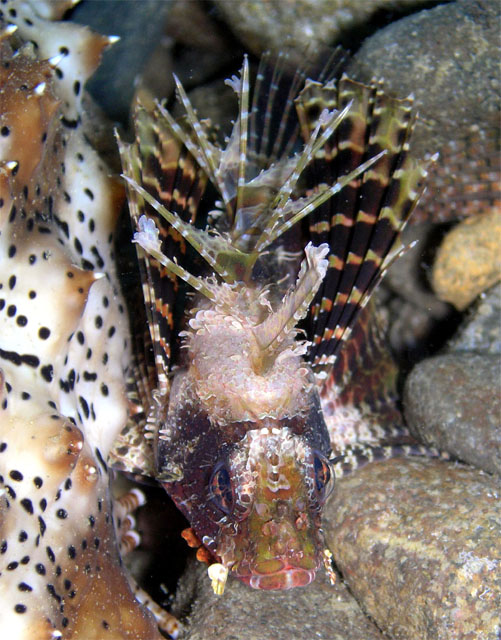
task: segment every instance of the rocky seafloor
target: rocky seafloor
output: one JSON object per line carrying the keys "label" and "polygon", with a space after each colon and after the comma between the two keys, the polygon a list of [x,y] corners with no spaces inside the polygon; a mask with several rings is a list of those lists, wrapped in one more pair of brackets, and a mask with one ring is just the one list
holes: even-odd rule
{"label": "rocky seafloor", "polygon": [[[150,503],[136,513],[143,544],[125,559],[138,580],[182,621],[181,636],[192,639],[289,638],[361,638],[499,640],[501,632],[501,270],[499,117],[500,105],[500,8],[496,1],[434,3],[381,0],[371,3],[336,0],[210,2],[186,1],[100,2],[85,0],[64,16],[106,34],[121,35],[121,41],[104,54],[103,63],[88,87],[109,118],[84,117],[85,135],[118,172],[118,163],[111,132],[113,122],[128,131],[131,105],[138,95],[171,96],[173,71],[181,78],[200,114],[222,123],[234,113],[222,81],[239,67],[244,50],[258,56],[266,49],[288,47],[298,55],[308,43],[342,44],[353,52],[347,72],[358,79],[384,78],[386,89],[401,98],[413,92],[419,116],[411,152],[423,159],[439,151],[426,191],[406,232],[406,241],[419,240],[391,269],[378,295],[388,320],[390,343],[402,368],[402,403],[408,425],[421,441],[449,452],[454,460],[403,459],[374,463],[340,481],[325,511],[325,530],[338,578],[333,587],[322,574],[308,588],[266,594],[230,580],[224,596],[213,595],[204,566],[195,561],[178,537],[183,521],[159,490],[145,488]],[[106,549],[102,552],[112,579],[102,580],[93,565],[92,580],[74,568],[37,603],[41,630],[48,610],[65,603],[76,621],[67,633],[58,621],[60,636],[12,625],[13,638],[154,638],[153,623],[135,605],[119,566],[110,523],[98,519]],[[100,585],[72,607],[64,591],[64,581]],[[91,243],[80,252],[74,243],[70,263],[87,268],[81,261],[94,256]],[[124,258],[116,276],[126,290],[133,275],[125,270]],[[107,499],[104,479],[87,500]],[[99,313],[108,322],[101,305],[87,307],[88,323]],[[22,584],[32,586],[28,580],[7,581],[10,595]],[[108,598],[123,603],[117,612],[101,603]],[[119,315],[120,298],[110,290],[116,301],[106,313]],[[91,449],[81,464],[101,464]],[[78,322],[68,320],[67,334],[77,335]],[[53,504],[55,523],[60,523],[58,497]],[[105,265],[109,282],[114,283],[114,267]],[[108,629],[102,625],[103,609],[109,610]],[[69,539],[61,547],[66,556],[74,543]],[[78,424],[84,435],[89,428],[84,417]],[[117,405],[126,410],[119,385]],[[77,535],[80,546],[89,537],[86,532]],[[9,7],[19,10],[24,3],[10,2]],[[98,443],[104,456],[110,443]],[[100,354],[99,337],[91,347]],[[18,518],[28,517],[20,507]],[[14,575],[6,566],[2,575]]]}

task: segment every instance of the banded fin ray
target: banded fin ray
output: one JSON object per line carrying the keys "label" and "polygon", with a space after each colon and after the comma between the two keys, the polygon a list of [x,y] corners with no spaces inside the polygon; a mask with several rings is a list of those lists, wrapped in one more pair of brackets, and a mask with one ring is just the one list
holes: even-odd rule
{"label": "banded fin ray", "polygon": [[[193,160],[186,147],[173,138],[156,109],[152,111],[140,105],[136,111],[137,132],[135,144],[128,145],[119,140],[120,151],[124,170],[132,180],[142,184],[149,195],[176,214],[180,220],[194,222],[201,197],[205,189],[207,181],[206,175]],[[165,396],[168,389],[168,376],[171,360],[171,342],[173,338],[173,311],[177,290],[176,277],[157,260],[139,248],[138,255],[147,316],[159,384],[158,393]],[[128,188],[129,204],[133,224],[137,226],[140,217],[145,214],[154,222],[159,231],[160,252],[169,258],[186,253],[185,242],[181,234],[158,214],[134,188]]]}
{"label": "banded fin ray", "polygon": [[326,106],[339,109],[351,101],[353,106],[339,128],[317,156],[311,169],[314,183],[318,175],[326,175],[335,182],[341,174],[384,149],[388,152],[365,172],[360,180],[354,181],[338,196],[331,198],[310,216],[310,233],[314,242],[327,241],[331,248],[327,275],[313,305],[308,329],[313,342],[309,357],[315,372],[321,382],[328,374],[342,345],[347,340],[361,310],[366,304],[385,271],[401,250],[398,237],[418,197],[419,186],[426,173],[405,155],[412,126],[409,101],[400,101],[387,98],[377,86],[366,87],[343,77],[337,85],[308,82],[297,100],[301,130],[305,136],[313,129],[318,114]]}

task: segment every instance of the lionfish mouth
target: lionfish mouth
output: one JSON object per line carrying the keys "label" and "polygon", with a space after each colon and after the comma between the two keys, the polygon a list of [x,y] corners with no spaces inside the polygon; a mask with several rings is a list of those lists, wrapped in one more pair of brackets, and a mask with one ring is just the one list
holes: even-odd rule
{"label": "lionfish mouth", "polygon": [[278,558],[264,560],[253,563],[253,565],[246,568],[240,567],[237,569],[234,575],[250,587],[263,590],[287,590],[295,587],[306,586],[314,580],[317,569],[312,562],[309,568],[299,566],[293,563],[290,558]]}
{"label": "lionfish mouth", "polygon": [[275,571],[271,573],[257,573],[247,576],[239,576],[240,580],[249,586],[255,589],[268,590],[285,590],[297,587],[306,586],[314,580],[316,574],[316,570],[308,570],[290,566],[286,566],[279,571]]}

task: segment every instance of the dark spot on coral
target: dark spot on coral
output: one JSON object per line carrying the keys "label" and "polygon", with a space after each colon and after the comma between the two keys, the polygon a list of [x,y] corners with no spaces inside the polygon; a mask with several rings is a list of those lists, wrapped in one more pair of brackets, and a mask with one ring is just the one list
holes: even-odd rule
{"label": "dark spot on coral", "polygon": [[78,341],[80,345],[83,345],[85,341],[85,338],[83,332],[79,331],[78,331],[76,335]]}
{"label": "dark spot on coral", "polygon": [[76,555],[76,550],[74,546],[72,545],[70,545],[67,550],[69,558],[71,559],[75,559]]}
{"label": "dark spot on coral", "polygon": [[4,554],[7,550],[8,546],[8,544],[7,540],[2,540],[1,544],[0,545],[0,554]]}
{"label": "dark spot on coral", "polygon": [[23,507],[28,514],[33,514],[33,506],[31,500],[27,498],[23,498],[20,502]]}
{"label": "dark spot on coral", "polygon": [[38,516],[39,526],[41,536],[43,536],[46,530],[46,526],[45,522],[41,516]]}
{"label": "dark spot on coral", "polygon": [[23,604],[16,604],[14,608],[15,612],[19,614],[25,613],[27,609],[27,607]]}
{"label": "dark spot on coral", "polygon": [[6,137],[10,134],[10,130],[9,127],[5,126],[2,126],[0,130],[0,134],[4,137]]}
{"label": "dark spot on coral", "polygon": [[13,561],[9,563],[6,568],[7,568],[8,571],[12,571],[16,569],[17,568],[19,563],[17,561]]}
{"label": "dark spot on coral", "polygon": [[28,539],[28,535],[26,531],[22,530],[21,530],[18,537],[19,542],[23,543],[24,542]]}
{"label": "dark spot on coral", "polygon": [[54,586],[55,585],[49,584],[46,585],[47,590],[51,596],[59,602],[61,601],[61,598],[57,593]]}
{"label": "dark spot on coral", "polygon": [[55,561],[55,555],[53,551],[49,545],[47,548],[46,546],[46,551],[49,559],[53,564]]}
{"label": "dark spot on coral", "polygon": [[53,366],[49,364],[50,365],[46,365],[41,368],[41,374],[44,379],[48,382],[51,382],[53,378],[54,373],[53,368]]}
{"label": "dark spot on coral", "polygon": [[50,329],[46,327],[41,327],[38,332],[40,339],[45,340],[49,338],[50,334]]}
{"label": "dark spot on coral", "polygon": [[8,256],[9,258],[13,258],[15,256],[16,252],[16,246],[14,245],[10,245],[8,251]]}
{"label": "dark spot on coral", "polygon": [[9,317],[13,317],[16,313],[17,310],[15,305],[9,305],[7,309],[7,314]]}
{"label": "dark spot on coral", "polygon": [[99,448],[96,447],[95,450],[95,454],[99,462],[105,471],[107,470],[107,466],[105,462],[99,449]]}
{"label": "dark spot on coral", "polygon": [[33,482],[37,489],[39,489],[42,487],[43,483],[43,479],[37,476],[33,480]]}
{"label": "dark spot on coral", "polygon": [[17,325],[21,327],[23,327],[27,325],[28,321],[28,319],[23,315],[19,315],[16,320]]}
{"label": "dark spot on coral", "polygon": [[20,564],[25,565],[29,563],[30,559],[30,557],[29,556],[25,556],[20,560]]}
{"label": "dark spot on coral", "polygon": [[23,391],[21,395],[22,399],[24,400],[28,400],[32,397],[31,396],[28,392],[24,391]]}
{"label": "dark spot on coral", "polygon": [[99,314],[95,319],[95,325],[97,329],[100,329],[103,325],[103,320],[101,316]]}
{"label": "dark spot on coral", "polygon": [[47,506],[47,502],[45,498],[42,498],[39,503],[40,508],[42,512],[44,512]]}
{"label": "dark spot on coral", "polygon": [[35,568],[36,572],[40,575],[44,575],[46,574],[46,570],[45,567],[42,563],[38,563],[35,566]]}
{"label": "dark spot on coral", "polygon": [[64,509],[59,509],[56,513],[57,517],[60,519],[66,519],[68,515],[67,511]]}
{"label": "dark spot on coral", "polygon": [[34,290],[30,290],[28,294],[29,298],[32,299],[36,298],[36,294],[37,295],[35,291]]}
{"label": "dark spot on coral", "polygon": [[30,586],[24,582],[22,582],[18,584],[18,589],[23,592],[30,592],[33,590],[31,586]]}
{"label": "dark spot on coral", "polygon": [[101,386],[101,391],[102,395],[106,397],[109,395],[109,391],[108,386],[104,383],[102,383]]}
{"label": "dark spot on coral", "polygon": [[23,480],[23,476],[22,473],[16,470],[12,470],[9,474],[10,478],[18,482],[22,481]]}

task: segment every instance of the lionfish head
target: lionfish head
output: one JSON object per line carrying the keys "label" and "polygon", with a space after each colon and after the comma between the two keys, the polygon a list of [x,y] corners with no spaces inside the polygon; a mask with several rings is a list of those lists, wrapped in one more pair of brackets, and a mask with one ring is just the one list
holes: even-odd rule
{"label": "lionfish head", "polygon": [[237,577],[254,589],[285,589],[308,585],[314,578],[323,558],[324,542],[320,524],[321,509],[333,485],[333,475],[325,456],[308,445],[304,438],[293,434],[288,428],[278,428],[270,425],[249,432],[226,461],[214,467],[209,486],[212,500],[224,513],[216,540],[216,553],[221,559],[221,563]]}
{"label": "lionfish head", "polygon": [[283,589],[310,584],[321,562],[324,546],[320,527],[321,509],[334,480],[325,454],[329,449],[328,436],[311,370],[302,358],[308,345],[296,339],[296,324],[324,276],[326,247],[308,247],[296,283],[279,305],[273,308],[264,289],[206,283],[211,289],[214,300],[193,312],[183,339],[188,365],[174,376],[167,415],[156,443],[158,475],[202,542],[229,572],[253,587],[263,589]]}

